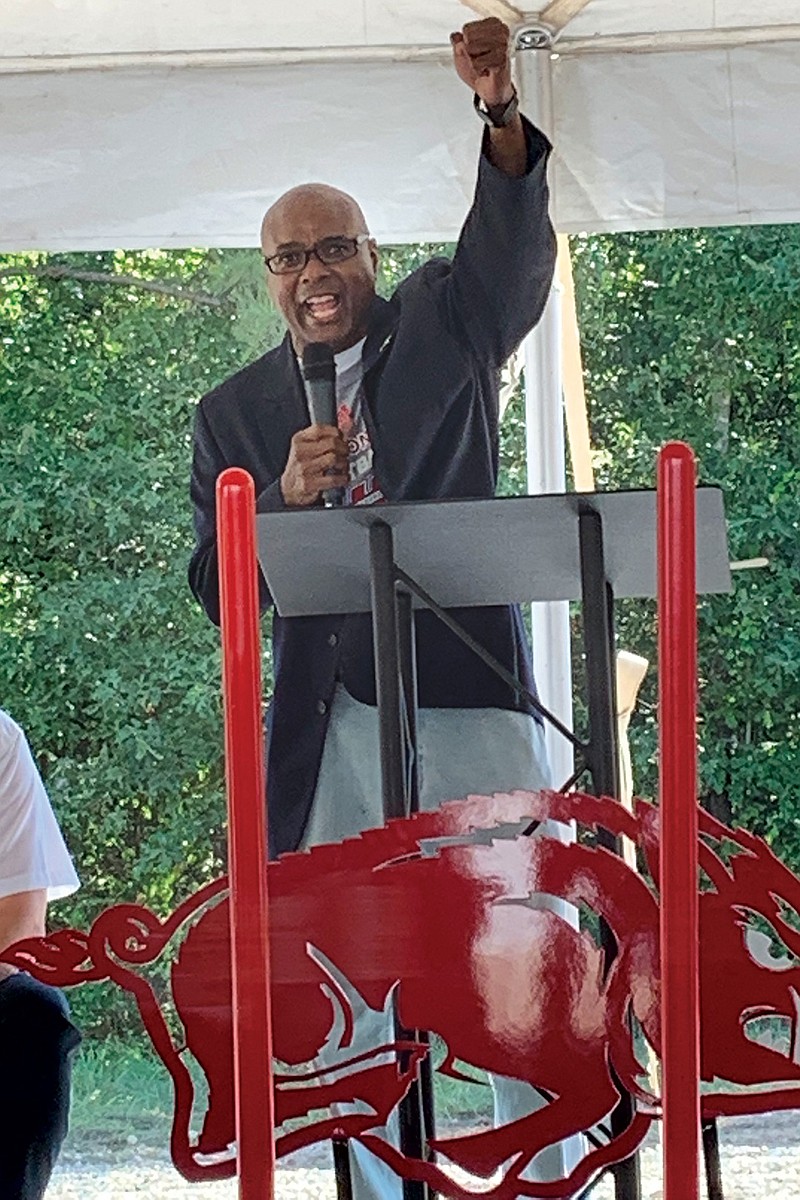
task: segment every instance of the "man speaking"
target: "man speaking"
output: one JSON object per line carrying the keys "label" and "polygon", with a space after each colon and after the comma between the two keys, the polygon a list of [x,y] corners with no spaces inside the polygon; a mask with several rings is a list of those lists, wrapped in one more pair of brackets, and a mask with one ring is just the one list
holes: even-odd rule
{"label": "man speaking", "polygon": [[[503,364],[540,317],[548,295],[555,262],[555,240],[548,215],[546,167],[550,144],[519,112],[511,75],[508,28],[491,18],[470,23],[451,37],[455,70],[469,90],[482,136],[476,191],[452,261],[433,259],[407,278],[387,302],[374,293],[378,251],[359,205],[349,196],[323,183],[302,184],[280,197],[264,216],[261,238],[269,291],[288,327],[284,342],[204,396],[197,408],[191,486],[197,541],[189,572],[191,588],[213,622],[220,622],[215,490],[218,475],[231,465],[246,469],[254,478],[259,512],[329,503],[354,504],[493,496],[498,474],[498,379]],[[274,685],[268,719],[268,799],[271,854],[342,838],[382,822],[372,630],[370,614],[285,618],[273,616]],[[542,728],[530,707],[428,612],[416,617],[420,807],[431,809],[449,797],[549,785]],[[452,615],[532,691],[531,654],[517,606],[459,610]],[[386,1198],[389,1185],[365,1180],[356,1195]],[[262,611],[272,603],[264,580],[259,578]]]}
{"label": "man speaking", "polygon": [[[476,192],[452,262],[435,258],[409,276],[387,302],[374,294],[378,252],[356,200],[324,184],[304,184],[283,195],[263,217],[262,240],[269,290],[289,329],[283,343],[203,397],[197,408],[191,486],[197,541],[189,572],[191,588],[214,623],[220,621],[215,499],[216,477],[229,466],[243,467],[254,477],[258,512],[319,504],[327,491],[346,504],[493,496],[498,474],[498,380],[500,368],[543,312],[554,268],[555,240],[547,213],[547,140],[520,115],[511,78],[507,27],[492,18],[468,24],[452,38],[455,69],[471,91],[483,134]],[[377,755],[361,736],[377,727],[371,620],[369,614],[285,619],[275,614],[273,626],[275,686],[269,713],[268,792],[271,851],[276,854],[322,838],[340,838],[381,820]],[[545,775],[541,726],[523,702],[428,612],[416,616],[420,714],[421,802],[426,807],[463,793],[540,785]],[[483,646],[532,688],[531,661],[520,613],[515,606],[457,612],[456,616]],[[312,421],[302,367],[304,351],[319,342],[330,346],[335,356],[336,420]],[[328,802],[338,776],[346,781],[344,796]],[[259,580],[262,610],[271,603],[263,577]]]}

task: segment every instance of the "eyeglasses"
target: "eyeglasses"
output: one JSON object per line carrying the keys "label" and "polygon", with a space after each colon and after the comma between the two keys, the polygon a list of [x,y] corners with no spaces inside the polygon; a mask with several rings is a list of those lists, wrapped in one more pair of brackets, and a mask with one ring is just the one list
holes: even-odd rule
{"label": "eyeglasses", "polygon": [[286,246],[273,255],[264,257],[264,261],[269,271],[275,275],[295,274],[303,270],[313,254],[324,265],[335,265],[355,257],[360,246],[371,237],[367,232],[353,237],[338,235],[323,238],[310,247],[295,245]]}

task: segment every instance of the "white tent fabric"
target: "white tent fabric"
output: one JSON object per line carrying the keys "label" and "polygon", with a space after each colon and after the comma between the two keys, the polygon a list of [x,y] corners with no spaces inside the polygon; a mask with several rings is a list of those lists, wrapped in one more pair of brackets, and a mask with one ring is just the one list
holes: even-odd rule
{"label": "white tent fabric", "polygon": [[[464,89],[450,67],[448,33],[478,14],[457,0],[301,0],[292,5],[281,0],[4,0],[0,74],[0,249],[89,249],[116,246],[253,245],[264,207],[289,185],[315,177],[342,186],[361,199],[375,235],[384,242],[451,239],[460,225],[472,187],[479,130]],[[565,22],[549,50],[520,51],[543,57],[552,76],[555,220],[564,231],[800,220],[800,160],[793,135],[800,98],[800,5],[788,0],[554,0],[540,18],[522,16],[504,0],[471,0],[471,8],[507,13],[518,31],[554,16]]]}
{"label": "white tent fabric", "polygon": [[800,217],[800,157],[791,147],[800,104],[800,39],[797,43],[718,50],[603,54],[566,57],[556,68],[557,221],[564,232],[799,221]]}

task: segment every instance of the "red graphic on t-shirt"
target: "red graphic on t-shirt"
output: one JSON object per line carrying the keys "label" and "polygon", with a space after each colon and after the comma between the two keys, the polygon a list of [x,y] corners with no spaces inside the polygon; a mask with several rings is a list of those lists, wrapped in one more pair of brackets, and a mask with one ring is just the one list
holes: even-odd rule
{"label": "red graphic on t-shirt", "polygon": [[347,441],[350,482],[345,489],[344,502],[345,506],[379,503],[385,499],[376,479],[372,466],[372,447],[362,411],[358,415],[358,419],[354,420],[352,409],[346,404],[340,403],[337,410],[337,426]]}
{"label": "red graphic on t-shirt", "polygon": [[337,424],[339,429],[346,438],[348,436],[353,423],[352,416],[352,412],[349,406],[345,404],[339,404],[337,411]]}

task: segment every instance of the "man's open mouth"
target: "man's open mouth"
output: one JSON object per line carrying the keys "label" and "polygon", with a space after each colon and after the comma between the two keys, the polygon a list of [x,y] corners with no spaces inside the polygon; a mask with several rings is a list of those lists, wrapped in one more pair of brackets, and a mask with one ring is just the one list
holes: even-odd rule
{"label": "man's open mouth", "polygon": [[310,297],[303,302],[303,306],[308,314],[314,321],[322,323],[328,322],[336,318],[341,308],[341,299],[336,293],[325,293]]}

